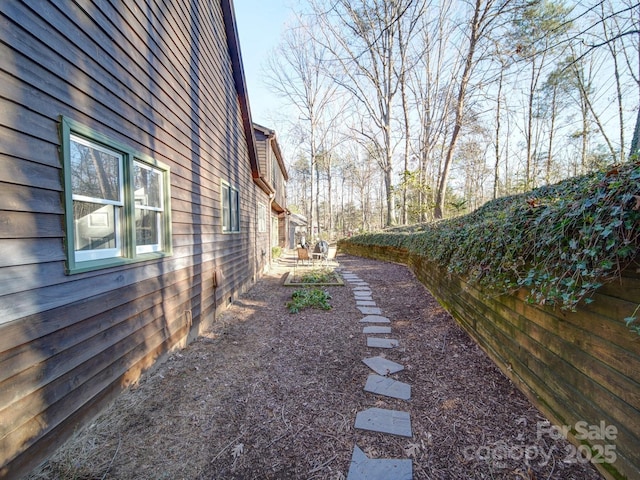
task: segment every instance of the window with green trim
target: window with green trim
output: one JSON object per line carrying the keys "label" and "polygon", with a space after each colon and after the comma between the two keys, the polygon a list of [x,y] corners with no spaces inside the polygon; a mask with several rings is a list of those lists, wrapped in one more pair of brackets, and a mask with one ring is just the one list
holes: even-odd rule
{"label": "window with green trim", "polygon": [[169,168],[151,158],[136,152],[83,125],[66,118],[61,118],[62,156],[64,171],[68,273],[75,273],[163,256],[171,253]]}
{"label": "window with green trim", "polygon": [[223,232],[230,233],[240,231],[239,191],[228,183],[223,181],[221,191],[222,198],[223,228]]}

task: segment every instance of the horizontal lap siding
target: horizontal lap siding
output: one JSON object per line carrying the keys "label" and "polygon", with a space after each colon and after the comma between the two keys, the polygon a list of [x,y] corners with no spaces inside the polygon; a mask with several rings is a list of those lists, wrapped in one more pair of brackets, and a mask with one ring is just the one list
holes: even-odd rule
{"label": "horizontal lap siding", "polygon": [[[82,422],[171,349],[180,345],[211,321],[215,313],[255,279],[255,193],[219,2],[169,2],[157,1],[133,2],[101,0],[81,3],[0,2],[0,37],[3,60],[0,64],[0,214],[0,332],[0,478],[22,474],[53,449]],[[58,125],[59,115],[65,115],[168,165],[171,170],[173,255],[164,259],[68,276],[65,272],[62,189]],[[239,187],[241,198],[241,233],[221,234],[220,179]]]}
{"label": "horizontal lap siding", "polygon": [[594,303],[580,306],[576,313],[529,304],[524,291],[498,296],[485,292],[438,267],[424,258],[396,248],[354,246],[341,243],[341,250],[358,255],[408,264],[416,275],[501,368],[556,425],[573,425],[582,419],[591,425],[598,425],[601,420],[619,429],[615,442],[617,459],[612,466],[605,464],[598,467],[610,470],[606,474],[615,477],[639,478],[640,473],[640,451],[636,448],[640,441],[640,338],[624,326],[623,318],[631,315],[640,300],[638,273],[628,272],[620,282],[607,284],[594,295]]}

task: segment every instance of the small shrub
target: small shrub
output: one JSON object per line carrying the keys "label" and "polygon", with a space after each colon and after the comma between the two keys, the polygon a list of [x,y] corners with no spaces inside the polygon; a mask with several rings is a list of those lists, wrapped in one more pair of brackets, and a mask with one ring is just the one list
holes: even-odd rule
{"label": "small shrub", "polygon": [[272,246],[272,258],[275,259],[280,258],[282,254],[282,248],[278,246],[274,246],[273,248]]}
{"label": "small shrub", "polygon": [[332,308],[328,301],[331,297],[327,291],[317,288],[301,288],[294,291],[292,295],[292,300],[286,304],[287,307],[291,313],[296,313],[305,308],[316,308],[326,310],[328,310]]}

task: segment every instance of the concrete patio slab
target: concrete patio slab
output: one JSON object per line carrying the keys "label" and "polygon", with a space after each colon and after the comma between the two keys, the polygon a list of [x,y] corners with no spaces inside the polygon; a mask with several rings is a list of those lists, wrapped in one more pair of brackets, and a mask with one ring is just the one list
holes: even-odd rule
{"label": "concrete patio slab", "polygon": [[360,429],[385,433],[407,437],[412,437],[411,423],[409,413],[401,411],[383,409],[374,407],[356,414],[355,428]]}
{"label": "concrete patio slab", "polygon": [[363,333],[368,334],[390,334],[391,332],[391,327],[387,326],[381,326],[376,325],[372,326],[367,326],[363,328]]}
{"label": "concrete patio slab", "polygon": [[412,480],[413,475],[412,466],[412,460],[408,459],[369,459],[363,451],[355,444],[348,473],[347,480]]}
{"label": "concrete patio slab", "polygon": [[400,371],[404,370],[403,365],[397,363],[380,356],[363,359],[363,361],[367,366],[380,375],[388,375],[396,373]]}
{"label": "concrete patio slab", "polygon": [[389,318],[378,315],[368,315],[359,321],[361,323],[390,323],[390,319]]}
{"label": "concrete patio slab", "polygon": [[365,385],[364,390],[368,392],[398,399],[407,400],[411,398],[411,385],[386,377],[374,374],[370,374]]}
{"label": "concrete patio slab", "polygon": [[377,348],[386,348],[388,349],[398,347],[399,341],[395,339],[391,339],[375,337],[367,337],[367,346]]}
{"label": "concrete patio slab", "polygon": [[367,315],[381,315],[382,311],[379,307],[361,306],[356,307],[359,309],[362,314]]}

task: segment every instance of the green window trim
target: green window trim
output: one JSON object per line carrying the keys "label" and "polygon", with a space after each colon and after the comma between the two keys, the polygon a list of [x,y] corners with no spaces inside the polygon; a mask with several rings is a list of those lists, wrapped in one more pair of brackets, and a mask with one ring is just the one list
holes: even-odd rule
{"label": "green window trim", "polygon": [[61,157],[64,183],[66,274],[73,274],[161,258],[172,255],[170,176],[169,167],[63,115],[60,119]]}
{"label": "green window trim", "polygon": [[226,181],[221,180],[221,194],[222,216],[222,232],[231,234],[240,232],[240,199],[239,190]]}

